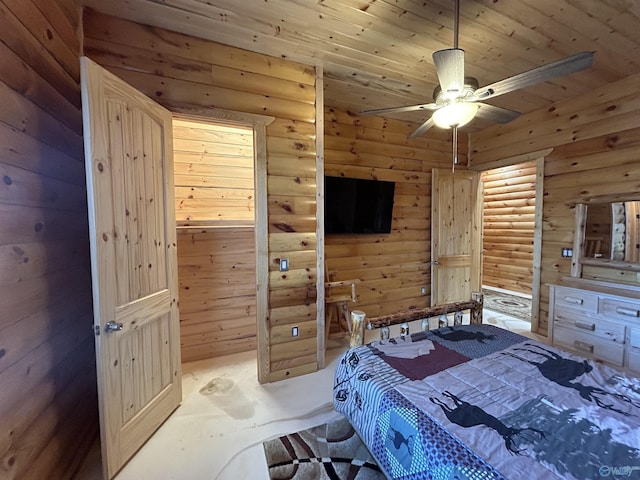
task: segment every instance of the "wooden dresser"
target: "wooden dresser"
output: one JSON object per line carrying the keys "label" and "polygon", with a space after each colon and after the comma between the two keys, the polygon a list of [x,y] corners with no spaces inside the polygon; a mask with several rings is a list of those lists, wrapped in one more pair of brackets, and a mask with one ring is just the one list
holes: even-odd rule
{"label": "wooden dresser", "polygon": [[549,313],[550,325],[550,337],[554,346],[624,369],[635,375],[640,375],[640,295],[637,291],[594,285],[582,286],[572,285],[550,285]]}

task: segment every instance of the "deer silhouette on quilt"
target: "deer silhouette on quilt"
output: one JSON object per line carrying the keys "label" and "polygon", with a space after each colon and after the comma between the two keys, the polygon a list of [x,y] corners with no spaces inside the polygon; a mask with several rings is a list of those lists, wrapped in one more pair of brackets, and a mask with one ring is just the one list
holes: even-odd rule
{"label": "deer silhouette on quilt", "polygon": [[431,333],[445,340],[456,342],[460,341],[469,340],[476,340],[480,343],[485,343],[485,340],[494,340],[496,337],[496,335],[490,334],[486,334],[482,332],[476,332],[464,330],[456,330],[452,327],[447,327],[451,330],[445,333],[440,330],[433,330]]}
{"label": "deer silhouette on quilt", "polygon": [[471,404],[465,401],[448,391],[444,391],[442,395],[454,401],[454,407],[451,407],[438,398],[430,397],[431,402],[441,407],[446,417],[453,423],[465,428],[477,426],[485,426],[497,432],[505,440],[505,446],[509,452],[516,455],[520,455],[525,449],[517,449],[513,438],[527,431],[535,432],[545,439],[545,432],[531,427],[519,428],[510,427],[494,416],[488,413],[476,405]]}
{"label": "deer silhouette on quilt", "polygon": [[387,439],[391,440],[396,450],[399,450],[402,445],[406,445],[409,455],[413,455],[413,450],[412,445],[413,439],[413,435],[406,437],[401,432],[397,430],[392,427],[390,427],[387,433]]}
{"label": "deer silhouette on quilt", "polygon": [[514,350],[525,351],[545,358],[538,362],[524,358],[511,352],[500,352],[504,354],[535,366],[542,375],[549,380],[561,386],[576,390],[583,399],[596,403],[599,407],[628,416],[635,416],[616,408],[613,403],[605,403],[600,397],[611,396],[636,407],[640,407],[639,403],[625,395],[608,391],[601,388],[582,384],[574,380],[582,375],[592,371],[593,367],[585,358],[582,362],[563,357],[556,353],[537,345],[526,343],[524,345],[538,350],[526,348],[514,348]]}

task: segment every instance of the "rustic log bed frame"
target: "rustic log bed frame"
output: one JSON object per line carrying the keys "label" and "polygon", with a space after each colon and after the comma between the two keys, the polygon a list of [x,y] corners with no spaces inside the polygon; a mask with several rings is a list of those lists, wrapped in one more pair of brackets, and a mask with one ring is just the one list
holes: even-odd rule
{"label": "rustic log bed frame", "polygon": [[[410,310],[371,318],[367,320],[367,329],[371,330],[373,329],[386,327],[416,320],[466,310],[470,310],[470,324],[481,324],[483,318],[482,314],[483,308],[483,294],[479,292],[472,292],[472,296],[471,300],[438,305],[417,309]],[[354,327],[351,334],[351,342],[355,341],[358,335]],[[356,343],[362,344],[363,336],[360,337]],[[354,342],[350,344],[354,347]]]}

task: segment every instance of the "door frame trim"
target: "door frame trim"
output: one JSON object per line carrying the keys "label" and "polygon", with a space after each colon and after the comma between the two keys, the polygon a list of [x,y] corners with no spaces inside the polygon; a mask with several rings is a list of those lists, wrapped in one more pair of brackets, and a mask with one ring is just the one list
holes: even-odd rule
{"label": "door frame trim", "polygon": [[545,157],[542,156],[536,159],[536,188],[535,201],[534,224],[533,263],[532,290],[531,332],[537,332],[539,328],[540,318],[541,277],[541,273],[543,225],[544,220],[543,216],[544,188],[544,177]]}
{"label": "door frame trim", "polygon": [[324,199],[325,192],[324,181],[324,80],[322,65],[316,65],[315,85],[316,101],[315,105],[316,113],[315,123],[316,133],[316,248],[316,298],[317,312],[316,316],[317,334],[317,354],[318,370],[326,367],[326,345],[325,340],[326,336],[325,301],[325,264]]}
{"label": "door frame trim", "polygon": [[266,146],[267,140],[266,127],[274,121],[276,117],[234,111],[216,108],[169,106],[171,113],[178,117],[189,119],[208,120],[214,120],[218,123],[252,128],[254,139],[254,170],[255,208],[254,212],[255,226],[256,294],[256,332],[257,354],[257,376],[259,383],[263,384],[269,382],[270,370],[270,348],[268,318],[268,293],[269,283],[268,248],[267,150]]}

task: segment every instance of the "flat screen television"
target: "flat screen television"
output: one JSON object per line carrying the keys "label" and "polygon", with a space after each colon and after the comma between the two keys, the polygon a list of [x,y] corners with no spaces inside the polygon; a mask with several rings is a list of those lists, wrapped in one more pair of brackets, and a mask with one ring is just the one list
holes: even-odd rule
{"label": "flat screen television", "polygon": [[325,234],[342,234],[346,233],[361,234],[369,234],[390,233],[391,229],[395,182],[339,177],[325,176]]}

